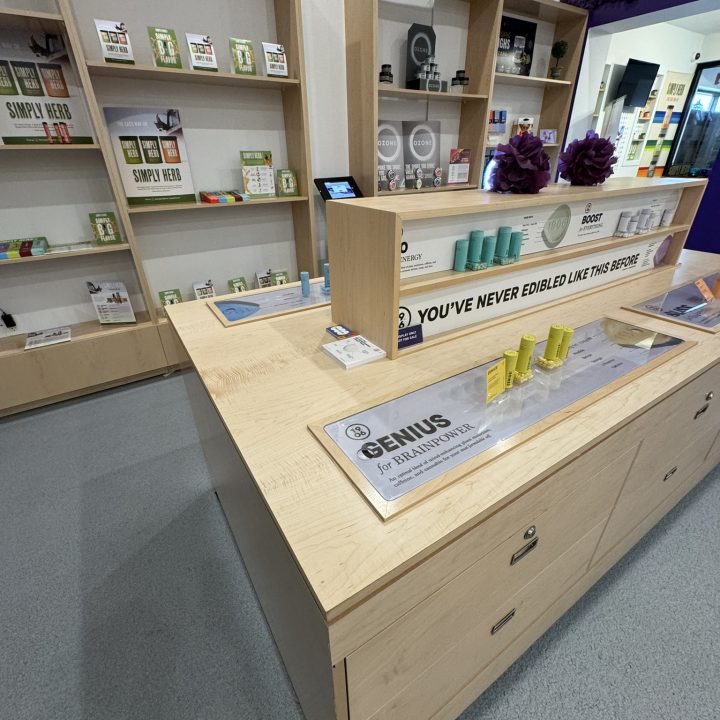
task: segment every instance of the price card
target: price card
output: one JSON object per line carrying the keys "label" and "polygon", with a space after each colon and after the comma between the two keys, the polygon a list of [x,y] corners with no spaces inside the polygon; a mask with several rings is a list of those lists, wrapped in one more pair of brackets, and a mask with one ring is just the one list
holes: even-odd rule
{"label": "price card", "polygon": [[505,388],[505,361],[503,358],[500,362],[487,369],[486,374],[486,404],[490,404],[493,400],[504,392]]}
{"label": "price card", "polygon": [[715,296],[703,278],[698,279],[694,282],[696,286],[703,296],[707,302],[712,302],[715,298]]}

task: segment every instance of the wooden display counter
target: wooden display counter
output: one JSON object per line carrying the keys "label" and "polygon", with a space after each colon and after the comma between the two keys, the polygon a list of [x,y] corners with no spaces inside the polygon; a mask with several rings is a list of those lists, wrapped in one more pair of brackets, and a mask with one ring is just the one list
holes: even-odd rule
{"label": "wooden display counter", "polygon": [[[409,354],[346,371],[322,350],[332,318],[327,306],[225,329],[203,302],[168,307],[169,317],[197,372],[187,375],[196,418],[218,494],[306,715],[309,719],[396,719],[455,718],[720,460],[720,336],[622,309],[720,267],[719,256],[684,252],[679,267],[660,268],[448,339],[440,339]],[[389,519],[383,521],[309,430],[307,426],[457,373],[497,356],[526,332],[544,336],[550,323],[558,322],[575,327],[606,315],[690,341],[687,350]]]}

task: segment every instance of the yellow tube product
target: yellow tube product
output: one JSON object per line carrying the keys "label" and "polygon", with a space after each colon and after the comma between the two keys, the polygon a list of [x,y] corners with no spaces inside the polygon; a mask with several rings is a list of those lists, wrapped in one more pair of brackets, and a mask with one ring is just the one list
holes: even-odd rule
{"label": "yellow tube product", "polygon": [[557,324],[552,324],[550,328],[546,345],[545,350],[543,355],[546,360],[550,361],[554,361],[558,359],[558,351],[564,336],[564,326]]}
{"label": "yellow tube product", "polygon": [[529,371],[532,358],[536,342],[536,337],[532,335],[524,335],[521,339],[518,354],[516,369],[517,373],[525,373]]}
{"label": "yellow tube product", "polygon": [[516,367],[518,356],[518,352],[514,350],[506,350],[503,354],[504,357],[506,374],[505,381],[505,388],[508,389],[512,388],[513,384],[514,372]]}
{"label": "yellow tube product", "polygon": [[567,358],[574,333],[574,329],[566,326],[563,329],[563,335],[559,350],[559,359],[563,361],[567,359]]}

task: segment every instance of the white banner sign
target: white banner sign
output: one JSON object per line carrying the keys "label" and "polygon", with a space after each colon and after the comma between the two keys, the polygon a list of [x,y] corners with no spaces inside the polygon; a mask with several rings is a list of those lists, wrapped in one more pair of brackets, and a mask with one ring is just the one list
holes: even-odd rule
{"label": "white banner sign", "polygon": [[591,202],[579,202],[541,207],[534,209],[498,212],[461,217],[407,222],[404,230],[401,251],[401,277],[405,278],[453,269],[455,241],[466,236],[473,230],[483,230],[486,235],[496,235],[499,226],[510,226],[516,231],[522,231],[524,235],[521,256],[614,236],[621,213],[628,210],[639,214],[643,208],[653,211],[654,230],[659,224],[665,208],[675,209],[680,192],[673,190],[623,197],[612,197]]}
{"label": "white banner sign", "polygon": [[94,142],[80,87],[69,61],[62,37],[58,34],[26,30],[0,30],[0,145],[90,144]]}
{"label": "white banner sign", "polygon": [[476,272],[477,282],[449,289],[445,288],[402,298],[399,315],[399,328],[420,324],[425,338],[554,300],[648,270],[659,264],[666,251],[668,243],[660,237],[608,251],[590,254],[583,257],[546,265],[539,268],[491,277],[484,281],[482,271]]}
{"label": "white banner sign", "polygon": [[186,202],[192,202],[196,200],[187,152],[184,140],[179,110],[175,109],[128,107],[105,107],[104,112],[113,149],[128,202],[130,206]]}

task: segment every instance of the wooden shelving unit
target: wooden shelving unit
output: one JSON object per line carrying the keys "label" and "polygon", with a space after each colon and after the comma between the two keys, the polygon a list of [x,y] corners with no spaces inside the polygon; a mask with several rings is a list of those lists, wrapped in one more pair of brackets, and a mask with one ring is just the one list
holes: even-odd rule
{"label": "wooden shelving unit", "polygon": [[[481,2],[468,0],[468,18],[465,69],[470,79],[469,93],[462,94],[416,91],[397,86],[377,83],[377,76],[387,48],[380,48],[380,10],[383,0],[345,0],[346,66],[347,70],[350,170],[366,196],[386,194],[377,190],[378,181],[376,148],[378,120],[383,117],[382,104],[393,100],[456,103],[459,108],[459,128],[456,147],[471,148],[472,154],[470,186],[480,186],[487,145],[488,113],[501,86],[532,89],[543,92],[542,107],[535,128],[557,128],[559,141],[565,131],[587,23],[587,11],[553,0],[490,0]],[[542,77],[528,77],[495,73],[497,43],[502,13],[510,13],[555,25],[555,39],[566,39],[569,44],[569,52],[565,59],[565,78],[558,80]],[[547,145],[554,169],[562,142]],[[431,192],[440,192],[456,188],[444,186]],[[442,4],[443,0],[437,0],[435,8]],[[444,79],[450,77],[446,69]]]}
{"label": "wooden shelving unit", "polygon": [[[28,273],[36,264],[62,260],[66,264],[81,256],[89,260],[126,253],[146,309],[136,308],[137,324],[122,326],[102,326],[96,322],[52,322],[72,326],[71,342],[24,352],[25,334],[0,339],[0,375],[14,378],[13,389],[0,399],[0,416],[165,371],[183,363],[184,356],[171,335],[164,313],[157,306],[157,293],[148,280],[143,252],[144,234],[152,221],[139,222],[138,216],[170,217],[177,210],[186,223],[196,223],[199,236],[206,227],[202,218],[225,217],[229,236],[242,237],[243,218],[229,211],[218,216],[187,214],[191,210],[215,210],[232,207],[256,207],[253,217],[262,212],[288,214],[292,220],[298,270],[317,272],[314,217],[300,0],[272,0],[267,17],[275,16],[275,26],[267,35],[285,46],[291,77],[245,76],[223,71],[211,72],[157,68],[142,62],[137,46],[142,46],[142,34],[133,33],[137,65],[111,65],[87,56],[85,48],[95,41],[92,11],[81,0],[57,0],[59,13],[50,13],[0,8],[0,28],[62,33],[85,101],[96,142],[84,145],[0,145],[0,155],[9,159],[16,154],[29,153],[27,165],[30,172],[35,158],[87,151],[98,152],[110,185],[115,211],[126,241],[121,244],[0,261],[0,273],[12,273],[11,269],[20,266]],[[128,103],[111,101],[115,82],[128,87],[127,82],[136,83],[139,98],[155,91],[142,88],[163,87],[161,104],[172,100],[177,91],[187,98],[189,93],[203,93],[203,88],[235,98],[248,91],[276,91],[267,97],[276,105],[285,125],[285,162],[296,172],[299,195],[228,204],[187,203],[134,207],[128,207],[101,106]],[[198,277],[203,277],[202,257],[208,248],[207,244],[198,247]],[[241,23],[224,34],[243,37]],[[261,54],[256,48],[259,73],[262,65]],[[147,98],[129,104],[147,104]],[[52,162],[56,173],[60,160]],[[259,0],[265,13],[264,0]]]}
{"label": "wooden shelving unit", "polygon": [[556,80],[546,77],[528,77],[494,73],[495,87],[491,103],[495,105],[501,86],[530,88],[544,91],[539,115],[535,119],[535,131],[544,128],[557,129],[559,143],[545,145],[547,152],[551,159],[552,175],[556,173],[558,155],[565,143],[565,137],[576,79],[582,54],[583,44],[587,26],[587,11],[568,4],[551,0],[502,0],[503,12],[521,16],[531,21],[535,20],[554,24],[554,33],[550,44],[560,40],[568,41],[569,48],[568,53],[562,62],[565,68],[563,79]]}
{"label": "wooden shelving unit", "polygon": [[[484,292],[490,295],[506,284],[504,291],[534,278],[550,277],[573,266],[583,267],[637,253],[634,273],[655,272],[677,263],[707,182],[694,179],[672,179],[618,178],[596,187],[572,187],[569,183],[556,184],[535,195],[464,192],[454,194],[438,193],[428,198],[404,196],[359,199],[349,203],[331,201],[328,205],[328,239],[331,256],[335,258],[337,288],[333,291],[333,322],[347,325],[384,349],[391,360],[419,349],[417,345],[399,349],[399,317],[410,326],[420,324],[424,345],[464,333],[480,324],[499,322],[509,313],[523,311],[543,302],[554,302],[578,292],[592,292],[603,283],[632,281],[634,275],[608,275],[604,269],[586,286],[577,286],[570,279],[557,296],[540,294],[515,310],[498,299],[479,306],[472,302]],[[523,227],[527,243],[517,262],[476,271],[452,271],[452,247],[457,237],[466,237],[472,227],[492,234],[499,225],[524,226],[523,217],[530,217],[528,229]],[[674,225],[655,228],[650,232],[626,238],[611,236],[617,222],[604,226],[605,236],[593,239],[578,232],[583,207],[590,202],[595,207],[613,207],[635,208],[660,196],[674,205]],[[565,205],[571,208],[577,221],[571,236],[561,239],[562,245],[550,247],[545,239],[531,236],[545,226],[550,210]],[[421,268],[403,276],[402,254],[416,252],[428,258],[441,257],[448,259],[426,267],[443,268],[435,273]],[[447,326],[424,324],[419,306],[434,307],[440,318],[452,318]],[[654,254],[641,259],[648,247]],[[437,246],[429,247],[429,236]],[[441,307],[446,307],[446,315],[440,315]]]}

